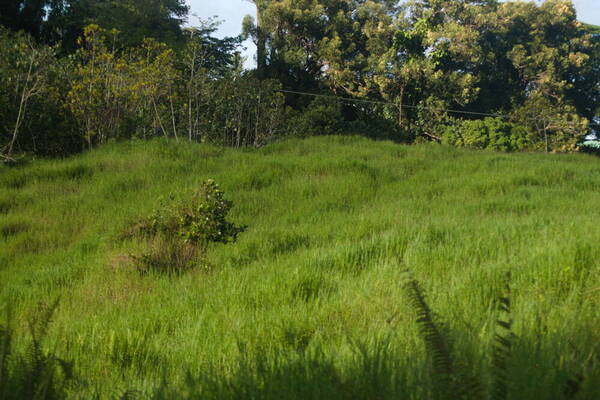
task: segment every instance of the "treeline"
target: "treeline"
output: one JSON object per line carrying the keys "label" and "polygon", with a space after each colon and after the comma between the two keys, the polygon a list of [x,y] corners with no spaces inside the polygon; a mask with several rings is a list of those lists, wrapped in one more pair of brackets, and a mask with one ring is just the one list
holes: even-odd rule
{"label": "treeline", "polygon": [[[394,119],[401,135],[406,138],[423,138],[465,145],[558,150],[571,149],[598,111],[600,96],[600,42],[597,27],[587,26],[578,21],[571,0],[547,0],[541,4],[525,1],[469,0],[413,0],[402,2],[391,0],[316,0],[280,1],[254,0],[258,10],[257,18],[247,17],[244,22],[245,33],[253,38],[258,48],[258,66],[261,76],[280,80],[285,86],[307,91],[324,91],[364,99],[383,100],[390,103],[381,112],[388,119]],[[474,124],[463,120],[482,119],[478,114],[448,113],[448,109],[467,112],[508,115],[508,118],[481,120]]]}
{"label": "treeline", "polygon": [[[526,1],[468,0],[414,0],[401,3],[389,0],[255,0],[257,15],[245,17],[241,37],[216,39],[217,23],[208,20],[191,29],[182,27],[188,11],[183,0],[20,0],[0,5],[0,117],[0,153],[6,160],[21,152],[56,155],[77,151],[111,140],[163,136],[235,146],[259,146],[279,136],[348,133],[400,141],[431,140],[463,146],[509,150],[572,151],[598,112],[600,96],[600,36],[598,28],[580,23],[570,0],[547,0],[539,5]],[[240,53],[242,40],[250,37],[257,45],[256,70],[245,71]],[[292,92],[326,95],[317,97]]]}
{"label": "treeline", "polygon": [[0,100],[1,142],[3,158],[9,159],[19,152],[58,155],[71,153],[116,139],[130,139],[162,136],[234,146],[259,145],[280,132],[284,97],[274,90],[281,87],[273,80],[259,81],[241,69],[241,58],[234,52],[239,42],[234,39],[217,40],[209,36],[215,26],[185,29],[185,45],[177,50],[148,37],[137,46],[123,47],[116,46],[118,34],[95,25],[87,25],[74,53],[62,57],[57,55],[59,48],[35,43],[27,34],[0,31],[0,80],[4,89]]}

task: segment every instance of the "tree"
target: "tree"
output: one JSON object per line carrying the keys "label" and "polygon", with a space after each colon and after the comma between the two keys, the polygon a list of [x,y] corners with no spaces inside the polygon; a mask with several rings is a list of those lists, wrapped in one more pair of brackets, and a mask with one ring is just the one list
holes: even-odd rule
{"label": "tree", "polygon": [[264,16],[266,8],[268,4],[268,0],[248,0],[255,4],[256,8],[256,19],[249,15],[245,16],[242,24],[244,40],[251,37],[253,40],[257,48],[257,73],[260,78],[264,78],[266,73],[267,58],[266,51],[266,47],[267,37],[266,30],[264,26]]}
{"label": "tree", "polygon": [[498,11],[500,18],[509,21],[506,25],[507,36],[510,40],[511,48],[506,54],[522,82],[523,89],[514,111],[522,123],[529,125],[540,133],[546,150],[570,149],[585,131],[585,116],[591,117],[593,111],[586,102],[592,101],[597,92],[599,78],[597,65],[592,64],[594,48],[591,36],[576,18],[576,13],[572,2],[568,0],[547,0],[539,6],[532,3],[511,2],[503,4]]}
{"label": "tree", "polygon": [[35,44],[30,36],[22,32],[11,34],[0,27],[0,88],[0,138],[0,157],[6,160],[10,160],[18,140],[21,129],[26,118],[32,101],[42,96],[48,89],[48,82],[49,69],[55,63],[54,50],[46,46],[39,46]]}
{"label": "tree", "polygon": [[315,88],[322,74],[323,60],[319,54],[320,44],[330,30],[334,28],[337,14],[341,11],[349,13],[356,2],[340,0],[283,0],[279,1],[261,0],[256,0],[257,12],[256,22],[253,17],[247,16],[244,22],[244,32],[246,37],[252,37],[257,45],[257,65],[259,77],[268,77],[281,80],[286,87],[301,88]]}
{"label": "tree", "polygon": [[36,38],[39,38],[42,32],[41,29],[46,14],[46,10],[49,5],[49,0],[5,0],[0,3],[0,25],[1,25],[13,31],[23,31],[31,35]]}
{"label": "tree", "polygon": [[240,37],[219,39],[211,35],[218,29],[218,22],[213,20],[201,21],[200,26],[185,29],[186,44],[180,55],[180,69],[183,73],[186,98],[185,106],[187,115],[185,119],[187,126],[188,140],[198,139],[202,140],[200,129],[204,105],[214,94],[209,92],[209,81],[227,77],[232,71],[241,67],[238,50]]}
{"label": "tree", "polygon": [[568,89],[568,96],[573,99],[574,104],[577,109],[583,116],[591,121],[595,117],[600,116],[600,26],[589,25],[583,24],[583,28],[590,39],[589,60],[579,71],[575,76],[575,81],[572,89]]}
{"label": "tree", "polygon": [[184,0],[6,0],[0,3],[0,24],[13,31],[24,31],[30,34],[37,40],[42,40],[49,44],[60,43],[65,51],[72,52],[76,49],[76,41],[83,33],[85,25],[96,24],[107,29],[116,29],[123,33],[119,39],[122,46],[130,46],[141,44],[144,38],[152,38],[176,47],[181,45],[183,39],[181,27],[186,20],[189,9]]}
{"label": "tree", "polygon": [[124,138],[153,136],[157,133],[177,138],[177,108],[176,103],[178,99],[176,84],[180,76],[175,68],[174,51],[152,39],[146,39],[140,47],[123,52],[118,52],[111,46],[119,32],[105,30],[96,25],[91,25],[85,28],[85,35],[81,42],[81,48],[78,53],[78,63],[74,72],[74,78],[67,96],[67,103],[89,147],[97,143],[103,143],[112,138]]}
{"label": "tree", "polygon": [[[321,54],[326,61],[325,75],[333,87],[342,89],[350,95],[361,97],[373,97],[389,101],[396,105],[388,108],[387,116],[397,119],[398,126],[408,123],[412,131],[430,138],[440,139],[433,128],[444,121],[446,115],[438,110],[454,106],[465,107],[477,94],[476,78],[472,71],[481,54],[477,41],[478,34],[476,16],[485,10],[479,2],[463,1],[459,2],[438,0],[433,1],[413,1],[401,8],[384,1],[357,3],[356,8],[337,15],[338,28],[329,33],[322,43]],[[402,105],[408,103],[417,111],[405,117]]]}

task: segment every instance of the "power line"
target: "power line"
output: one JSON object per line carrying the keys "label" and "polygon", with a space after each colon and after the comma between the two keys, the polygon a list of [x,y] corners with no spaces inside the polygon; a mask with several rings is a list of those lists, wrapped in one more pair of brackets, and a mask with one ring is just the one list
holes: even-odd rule
{"label": "power line", "polygon": [[465,114],[485,116],[500,117],[507,117],[500,114],[485,113],[447,109],[432,107],[424,107],[405,104],[401,104],[387,101],[383,101],[360,99],[354,99],[346,97],[311,93],[287,90],[280,89],[279,92],[289,93],[317,97],[331,98],[334,99],[351,102],[356,102],[376,104],[382,104],[411,109],[423,109],[437,111],[445,111],[451,113],[460,113]]}
{"label": "power line", "polygon": [[[449,113],[468,115],[487,116],[491,117],[504,118],[508,119],[511,116],[504,114],[487,113],[468,111],[430,107],[417,106],[405,104],[401,104],[387,101],[360,99],[356,99],[332,95],[321,94],[297,91],[281,89],[278,89],[274,91],[285,93],[332,99],[348,102],[373,104],[388,105],[411,109],[421,109],[435,111],[441,111]],[[553,122],[543,118],[527,118],[533,121],[544,121]],[[600,124],[593,123],[589,123],[588,126],[596,126],[600,127]]]}

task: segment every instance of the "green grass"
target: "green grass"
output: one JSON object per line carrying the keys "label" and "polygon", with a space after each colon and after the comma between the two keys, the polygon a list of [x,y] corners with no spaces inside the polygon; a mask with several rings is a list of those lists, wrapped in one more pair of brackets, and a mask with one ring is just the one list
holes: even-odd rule
{"label": "green grass", "polygon": [[[477,375],[488,388],[498,373],[491,365],[498,300],[503,292],[506,273],[510,274],[514,345],[508,361],[508,399],[594,399],[600,396],[600,159],[582,155],[509,154],[469,151],[433,145],[405,146],[351,137],[326,137],[277,143],[261,149],[234,150],[201,145],[161,141],[112,144],[66,160],[36,161],[22,167],[0,167],[0,304],[13,306],[14,347],[25,349],[28,343],[27,324],[40,305],[61,298],[43,347],[63,360],[72,360],[76,379],[64,390],[72,398],[114,398],[125,394],[161,398],[374,398],[423,399],[440,397],[413,307],[404,287],[407,268],[422,285],[430,305],[451,342],[460,370]],[[180,276],[140,275],[126,258],[143,244],[118,237],[134,219],[147,215],[165,194],[190,192],[207,178],[215,178],[235,205],[229,219],[249,227],[235,244],[213,246],[208,257],[213,269],[193,271]]]}

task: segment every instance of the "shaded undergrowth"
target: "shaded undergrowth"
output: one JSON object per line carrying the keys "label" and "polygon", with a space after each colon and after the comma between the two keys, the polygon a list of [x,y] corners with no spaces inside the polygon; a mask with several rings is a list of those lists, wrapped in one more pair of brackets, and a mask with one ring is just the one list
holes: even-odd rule
{"label": "shaded undergrowth", "polygon": [[58,300],[51,304],[40,307],[37,314],[31,318],[28,324],[28,341],[21,348],[14,345],[15,328],[11,326],[13,321],[10,309],[6,310],[7,316],[5,325],[0,325],[0,399],[62,399],[67,397],[69,386],[75,381],[73,364],[55,355],[53,351],[46,348],[46,336],[51,323],[53,315],[58,305]]}

